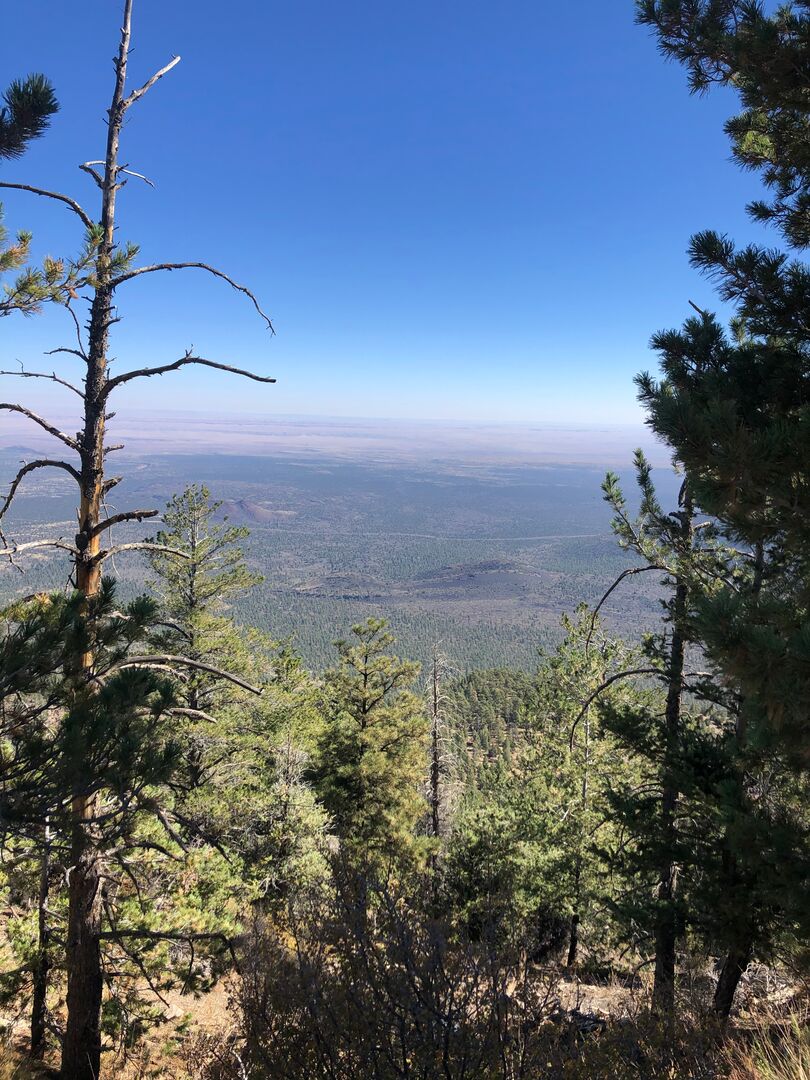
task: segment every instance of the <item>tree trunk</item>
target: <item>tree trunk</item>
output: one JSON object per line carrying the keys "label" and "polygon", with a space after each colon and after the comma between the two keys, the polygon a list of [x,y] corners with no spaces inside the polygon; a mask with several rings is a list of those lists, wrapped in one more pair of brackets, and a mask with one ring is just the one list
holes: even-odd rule
{"label": "tree trunk", "polygon": [[[566,966],[569,971],[573,971],[576,965],[579,940],[579,931],[581,920],[582,880],[583,861],[582,838],[580,834],[578,849],[576,855],[574,874],[574,883],[573,912],[570,924],[569,939],[569,946]],[[589,796],[589,778],[591,731],[590,711],[586,711],[584,719],[584,741],[583,764],[581,787],[581,801],[582,823],[586,818]]]}
{"label": "tree trunk", "polygon": [[[116,66],[116,82],[108,117],[108,132],[102,188],[101,235],[96,263],[96,280],[88,328],[87,371],[84,386],[84,424],[80,439],[80,499],[75,573],[77,590],[89,601],[98,593],[101,584],[100,529],[104,495],[111,484],[104,481],[107,370],[110,328],[114,320],[111,264],[115,247],[115,209],[118,186],[118,158],[120,134],[125,112],[124,96],[131,31],[132,0],[125,0],[124,17]],[[98,1080],[100,1067],[100,1022],[103,986],[100,940],[102,913],[99,891],[101,858],[93,825],[97,798],[83,790],[83,765],[81,746],[73,763],[75,782],[71,809],[72,831],[68,918],[67,964],[68,973],[67,1016],[61,1071],[64,1080]],[[77,677],[86,680],[92,678],[94,659],[92,647],[79,659]]]}
{"label": "tree trunk", "polygon": [[[97,1080],[100,1075],[101,1040],[100,1025],[103,985],[100,943],[101,920],[100,863],[87,822],[76,821],[74,825],[71,855],[67,956],[68,972],[67,1007],[68,1020],[63,1047],[61,1073],[64,1080]],[[74,808],[74,815],[80,812]]]}
{"label": "tree trunk", "polygon": [[[751,904],[746,903],[749,898],[753,899],[754,891],[741,888],[739,864],[727,834],[724,840],[724,875],[729,894],[744,895],[748,920],[748,930],[734,935],[724,961],[715,991],[713,1006],[716,1013],[723,1020],[728,1019],[740,979],[751,960],[754,952],[755,936],[752,931],[754,916]],[[735,727],[735,739],[738,759],[733,770],[733,776],[736,798],[739,806],[744,806],[747,798],[743,756],[748,743],[745,704],[744,697],[739,702],[739,710]],[[753,595],[760,595],[765,567],[764,546],[760,540],[755,546],[754,574],[751,591]]]}
{"label": "tree trunk", "polygon": [[576,965],[579,937],[580,914],[577,908],[571,917],[569,937],[569,948],[566,963],[566,967],[569,971],[573,971]]}
{"label": "tree trunk", "polygon": [[46,823],[44,832],[38,901],[38,934],[37,951],[33,977],[31,1013],[31,1039],[30,1050],[32,1058],[41,1059],[44,1055],[46,1045],[47,993],[50,968],[50,933],[48,925],[47,906],[49,893],[50,853],[50,826]]}
{"label": "tree trunk", "polygon": [[725,1020],[729,1017],[738,985],[751,959],[751,947],[747,944],[736,944],[729,951],[724,961],[715,992],[713,1004],[714,1010],[721,1019]]}
{"label": "tree trunk", "polygon": [[[673,609],[673,624],[668,671],[668,688],[665,715],[665,748],[661,802],[662,859],[657,892],[657,911],[655,925],[655,969],[653,995],[653,1011],[670,1018],[674,1014],[676,951],[679,929],[676,905],[678,870],[676,855],[677,834],[676,815],[678,796],[675,762],[680,735],[685,643],[681,628],[686,617],[688,601],[688,585],[680,580],[676,585]],[[691,532],[691,507],[687,505],[684,515],[684,532]]]}

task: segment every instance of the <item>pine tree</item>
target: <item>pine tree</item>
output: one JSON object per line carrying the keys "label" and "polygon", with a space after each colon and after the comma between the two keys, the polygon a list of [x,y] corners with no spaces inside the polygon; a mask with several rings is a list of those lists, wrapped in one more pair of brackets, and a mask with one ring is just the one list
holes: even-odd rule
{"label": "pine tree", "polygon": [[53,87],[43,74],[32,74],[25,79],[13,81],[2,96],[3,105],[0,109],[0,159],[13,159],[22,155],[30,141],[41,136],[47,130],[52,116],[58,112],[59,107]]}
{"label": "pine tree", "polygon": [[[176,767],[180,747],[172,735],[173,686],[165,676],[141,666],[132,652],[143,640],[154,614],[154,604],[143,598],[117,610],[114,585],[107,579],[89,604],[81,595],[41,597],[10,611],[0,661],[0,668],[5,742],[0,768],[0,814],[12,842],[39,845],[47,830],[50,850],[61,866],[68,867],[75,826],[72,809],[76,801],[92,795],[102,809],[93,820],[95,847],[106,855],[114,848],[118,861],[139,848],[133,829],[139,817],[154,811],[154,790],[169,781]],[[47,935],[41,929],[34,974],[33,1051],[41,1051],[45,982],[49,960]],[[114,937],[116,901],[102,882],[100,872],[94,884]],[[79,1011],[82,1027],[98,1034],[99,1016],[87,1008],[87,999],[68,999],[68,1006]],[[82,673],[81,658],[91,649],[94,657],[89,679]],[[93,944],[99,955],[98,976],[103,936],[100,925]],[[41,870],[47,882],[48,864],[44,863]],[[68,933],[77,931],[69,922]]]}
{"label": "pine tree", "polygon": [[361,906],[370,874],[409,864],[417,850],[416,827],[427,807],[422,793],[426,774],[428,725],[423,702],[411,689],[420,667],[388,653],[395,640],[385,620],[372,618],[351,628],[355,640],[338,642],[339,665],[325,674],[325,722],[315,761],[315,785],[341,844],[343,857],[358,878]]}
{"label": "pine tree", "polygon": [[[637,381],[650,426],[671,448],[701,509],[713,517],[735,553],[734,573],[700,601],[693,625],[704,648],[738,698],[735,730],[727,741],[725,779],[716,792],[718,814],[724,819],[724,873],[719,876],[729,918],[717,938],[727,949],[715,1000],[718,1013],[727,1016],[741,973],[752,956],[766,954],[781,921],[802,924],[805,830],[786,777],[774,785],[767,778],[781,777],[791,762],[800,786],[810,763],[810,645],[806,612],[810,603],[810,531],[806,509],[810,480],[806,361],[810,320],[810,274],[806,264],[781,252],[752,244],[739,250],[729,238],[709,231],[697,234],[691,242],[692,265],[717,282],[721,298],[736,308],[729,334],[711,313],[700,311],[677,331],[658,333],[652,341],[662,360],[663,379],[643,373]],[[791,248],[810,245],[810,168],[807,107],[810,19],[807,3],[784,4],[771,14],[754,2],[705,3],[650,0],[639,5],[639,19],[655,28],[662,51],[686,66],[693,91],[726,84],[737,90],[744,110],[726,124],[737,162],[760,172],[772,199],[749,205],[754,220],[773,223]],[[788,863],[799,875],[777,871],[777,853],[767,838],[779,839],[779,856],[791,849]]]}
{"label": "pine tree", "polygon": [[[133,174],[121,158],[121,140],[126,120],[135,106],[180,62],[177,56],[135,89],[128,89],[133,0],[124,0],[120,42],[114,65],[114,87],[107,115],[106,146],[100,171],[89,162],[81,166],[101,196],[97,221],[70,195],[2,180],[0,188],[24,190],[67,206],[83,225],[82,271],[73,292],[89,301],[89,317],[85,333],[75,319],[76,338],[55,351],[80,361],[82,375],[78,386],[54,373],[14,372],[26,378],[50,378],[80,397],[82,417],[78,432],[70,435],[19,402],[1,402],[0,410],[21,414],[61,443],[64,457],[40,459],[26,463],[12,480],[8,494],[0,509],[0,521],[6,515],[23,480],[35,471],[57,468],[77,485],[77,529],[73,543],[56,537],[17,543],[0,535],[1,554],[13,560],[31,550],[65,550],[71,557],[75,588],[93,614],[95,597],[101,593],[104,561],[123,551],[150,549],[146,542],[111,543],[110,529],[156,516],[154,509],[132,509],[110,515],[106,512],[107,498],[122,477],[109,476],[107,425],[117,390],[137,379],[146,379],[196,365],[227,372],[265,384],[275,380],[197,355],[190,348],[180,357],[163,364],[114,373],[110,371],[112,328],[120,321],[120,290],[141,276],[186,269],[202,270],[233,287],[248,298],[272,332],[272,325],[252,293],[220,270],[200,261],[166,262],[137,266],[138,246],[120,241],[117,214],[120,192]],[[105,915],[100,888],[102,851],[97,839],[97,820],[103,812],[97,790],[83,788],[72,801],[69,913],[66,956],[68,964],[67,1018],[62,1060],[62,1073],[76,1080],[94,1080],[99,1075],[101,1054],[99,1023],[102,1004],[102,978],[99,947]],[[83,737],[73,741],[75,773],[92,772],[92,744]],[[68,680],[82,680],[93,689],[93,648],[75,658],[79,670],[65,673]],[[152,655],[138,658],[141,670],[166,670],[167,664]],[[174,668],[195,669],[195,662],[178,654],[170,661]],[[98,636],[89,633],[91,644]]]}
{"label": "pine tree", "polygon": [[614,511],[613,527],[621,545],[644,561],[619,578],[648,571],[662,574],[665,632],[648,636],[644,647],[648,664],[628,673],[661,685],[663,701],[655,694],[645,707],[604,704],[605,722],[630,751],[646,761],[645,778],[639,793],[615,799],[617,811],[637,837],[637,846],[628,853],[628,873],[639,881],[655,878],[655,899],[650,909],[642,901],[636,913],[641,924],[648,922],[654,942],[655,970],[653,1008],[667,1019],[674,1015],[678,940],[683,936],[690,910],[679,880],[684,869],[691,867],[694,840],[683,827],[695,818],[682,805],[695,785],[687,763],[700,717],[690,716],[685,706],[685,696],[715,702],[713,672],[689,672],[686,666],[690,647],[695,641],[692,620],[696,604],[725,572],[725,552],[711,522],[696,523],[693,497],[687,481],[682,486],[677,510],[666,514],[658,501],[650,466],[640,450],[635,459],[641,503],[637,518],[631,518],[616,476],[609,473],[604,484],[604,497]]}
{"label": "pine tree", "polygon": [[[636,666],[638,659],[630,648],[605,632],[597,613],[582,604],[573,617],[563,617],[564,639],[552,653],[542,655],[536,679],[536,693],[530,716],[530,742],[526,770],[534,783],[541,779],[548,791],[548,817],[556,822],[551,831],[560,857],[553,871],[568,919],[567,967],[572,970],[577,967],[582,932],[593,904],[605,896],[603,851],[612,847],[606,832],[612,828],[608,794],[636,776],[637,770],[602,723],[599,704],[627,705],[640,697],[630,681],[617,678],[605,686],[612,677]],[[601,689],[600,701],[589,699]]]}
{"label": "pine tree", "polygon": [[[211,759],[224,751],[222,729],[238,710],[250,711],[246,692],[234,682],[206,669],[206,665],[218,665],[259,683],[268,679],[269,657],[262,661],[247,632],[240,630],[226,613],[232,600],[261,582],[261,576],[249,571],[239,544],[248,536],[248,529],[216,524],[214,520],[221,504],[213,501],[206,486],[194,485],[172,499],[163,514],[163,528],[158,533],[148,557],[155,578],[148,583],[161,604],[161,620],[151,642],[156,654],[183,655],[201,666],[190,669],[178,691],[188,715],[186,760],[189,771],[189,789],[199,790],[207,780]],[[230,711],[230,717],[223,716],[223,710]]]}
{"label": "pine tree", "polygon": [[[263,580],[248,568],[241,546],[250,530],[215,521],[221,508],[204,485],[192,485],[169,502],[149,560],[155,578],[149,583],[160,604],[159,619],[150,637],[156,655],[182,654],[198,664],[177,686],[180,721],[177,734],[184,746],[183,811],[202,834],[226,848],[241,870],[234,880],[234,889],[254,894],[265,905],[280,905],[303,872],[305,876],[317,867],[324,822],[304,777],[319,720],[317,690],[289,643],[279,644],[255,629],[236,624],[231,614],[233,603]],[[239,684],[246,679],[263,690],[258,698]]]}

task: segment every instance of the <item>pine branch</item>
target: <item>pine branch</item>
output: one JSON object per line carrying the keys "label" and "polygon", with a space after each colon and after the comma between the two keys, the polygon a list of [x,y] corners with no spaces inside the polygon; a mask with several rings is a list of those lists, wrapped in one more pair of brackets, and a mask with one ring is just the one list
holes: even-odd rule
{"label": "pine branch", "polygon": [[11,557],[29,550],[47,548],[51,547],[66,551],[75,556],[79,555],[78,549],[74,546],[65,542],[60,539],[54,540],[44,540],[28,542],[18,545],[13,545],[0,551],[0,557]]}
{"label": "pine branch", "polygon": [[587,655],[593,635],[595,631],[596,623],[600,610],[613,592],[621,583],[625,578],[650,571],[667,572],[667,568],[661,565],[646,565],[646,566],[630,568],[622,572],[605,593],[593,610],[589,631],[585,640],[585,650]]}
{"label": "pine branch", "polygon": [[653,675],[661,678],[663,673],[661,668],[648,668],[631,669],[616,673],[605,680],[587,697],[571,728],[569,739],[569,748],[573,750],[575,733],[579,725],[584,718],[593,702],[616,681],[626,678],[643,675]]}
{"label": "pine branch", "polygon": [[109,558],[126,551],[152,551],[164,554],[172,555],[179,558],[188,559],[187,553],[177,549],[146,541],[139,541],[137,542],[128,543],[117,545],[112,548],[101,551],[93,558],[93,562],[97,563],[106,561]]}

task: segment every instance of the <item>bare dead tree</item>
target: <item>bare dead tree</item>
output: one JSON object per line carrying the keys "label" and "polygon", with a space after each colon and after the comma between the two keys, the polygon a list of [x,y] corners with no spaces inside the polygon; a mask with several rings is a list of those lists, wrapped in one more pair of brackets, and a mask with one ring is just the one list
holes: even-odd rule
{"label": "bare dead tree", "polygon": [[[140,176],[119,160],[121,135],[129,111],[181,60],[177,56],[136,89],[127,88],[133,0],[125,0],[118,53],[114,61],[115,85],[107,117],[107,137],[104,158],[80,166],[100,191],[100,213],[97,221],[71,196],[25,184],[0,182],[0,187],[24,191],[66,206],[83,225],[86,248],[92,253],[90,272],[75,283],[89,301],[89,319],[83,331],[70,306],[77,343],[53,351],[77,357],[84,370],[77,386],[54,374],[24,371],[4,374],[50,379],[78,395],[82,403],[82,425],[72,436],[19,402],[0,402],[0,411],[17,413],[40,427],[73,456],[64,459],[47,457],[22,465],[0,507],[0,554],[12,562],[25,552],[53,547],[71,555],[75,588],[87,599],[99,593],[105,561],[123,551],[156,549],[146,542],[114,544],[105,539],[113,526],[153,517],[157,511],[138,509],[107,516],[104,498],[122,479],[107,474],[106,461],[111,450],[106,433],[114,391],[133,381],[166,374],[193,365],[228,372],[261,383],[273,383],[274,379],[204,357],[189,349],[178,360],[110,375],[110,333],[119,318],[116,307],[117,290],[141,276],[194,268],[210,274],[247,296],[272,333],[274,328],[252,292],[218,269],[203,262],[169,262],[136,267],[137,248],[119,245],[116,239],[117,196],[130,176]],[[67,948],[67,1022],[63,1046],[62,1075],[73,1080],[95,1080],[99,1074],[101,1049],[100,1018],[103,984],[101,949],[104,912],[101,898],[104,854],[98,843],[96,794],[87,795],[79,783],[72,801]],[[20,544],[8,541],[1,528],[23,480],[36,471],[55,469],[67,473],[77,484],[77,533],[70,543],[59,536]],[[188,662],[183,656],[158,657],[130,657],[129,663],[182,669]],[[70,677],[91,680],[94,658],[91,651],[78,658]],[[81,761],[76,762],[76,775],[81,776]]]}
{"label": "bare dead tree", "polygon": [[434,646],[428,684],[430,727],[429,807],[430,811],[429,832],[437,846],[430,858],[434,873],[438,866],[438,844],[445,834],[451,794],[451,763],[448,742],[448,723],[447,716],[448,698],[445,687],[450,670],[448,658],[440,650],[438,646]]}

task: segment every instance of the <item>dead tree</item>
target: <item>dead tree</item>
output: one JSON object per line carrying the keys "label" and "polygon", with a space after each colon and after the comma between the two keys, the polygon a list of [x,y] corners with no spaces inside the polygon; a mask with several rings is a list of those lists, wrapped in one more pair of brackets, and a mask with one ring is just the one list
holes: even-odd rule
{"label": "dead tree", "polygon": [[[122,478],[107,474],[107,457],[116,448],[107,444],[106,430],[115,391],[131,382],[198,365],[228,372],[265,384],[276,380],[198,355],[190,348],[179,358],[158,365],[113,374],[110,369],[110,334],[119,319],[115,301],[123,285],[146,275],[189,268],[205,271],[246,295],[272,334],[273,327],[252,292],[213,266],[197,261],[136,266],[137,248],[119,245],[116,239],[117,195],[135,174],[120,157],[121,130],[130,111],[180,60],[176,57],[134,90],[127,87],[133,0],[125,0],[119,48],[114,63],[115,85],[107,117],[106,151],[102,159],[80,165],[100,192],[100,214],[96,220],[68,195],[27,185],[0,182],[0,187],[23,190],[66,206],[83,225],[85,245],[92,255],[90,270],[74,283],[76,292],[89,300],[89,319],[84,329],[68,303],[76,338],[54,352],[69,355],[81,363],[82,375],[75,383],[46,372],[6,372],[28,378],[53,379],[81,399],[82,428],[71,435],[19,402],[0,402],[0,410],[18,413],[47,432],[62,448],[63,457],[44,457],[22,465],[0,507],[0,553],[12,563],[26,551],[51,549],[70,553],[75,587],[86,599],[97,595],[105,562],[119,552],[154,549],[148,542],[112,543],[112,526],[157,517],[157,509],[136,509],[108,515],[104,499]],[[101,892],[103,853],[97,841],[96,796],[84,794],[80,784],[73,798],[69,864],[69,906],[67,940],[67,1019],[62,1058],[62,1075],[73,1080],[94,1080],[99,1076],[101,1048],[100,1017],[103,988],[101,949],[104,916]],[[77,484],[78,526],[74,539],[56,537],[19,544],[8,541],[1,530],[4,519],[23,480],[36,471],[56,469],[65,473]],[[94,657],[89,651],[76,659],[76,671],[66,672],[66,677],[91,680]],[[137,658],[142,665],[184,666],[185,657]],[[76,762],[76,775],[81,776],[81,761]]]}
{"label": "dead tree", "polygon": [[430,867],[435,879],[439,866],[439,848],[448,831],[448,823],[453,797],[452,752],[448,727],[448,697],[445,687],[451,670],[447,656],[435,645],[431,662],[427,688],[430,723],[430,755],[428,785],[429,820],[428,831],[435,845],[430,858]]}

